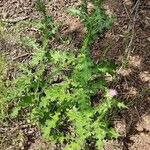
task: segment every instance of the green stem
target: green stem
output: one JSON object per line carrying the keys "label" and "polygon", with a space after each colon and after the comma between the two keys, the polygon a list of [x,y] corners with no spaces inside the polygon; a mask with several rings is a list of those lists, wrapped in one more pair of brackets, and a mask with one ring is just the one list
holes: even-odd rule
{"label": "green stem", "polygon": [[87,34],[82,46],[81,51],[83,53],[87,52],[86,53],[88,52],[86,50],[88,49],[90,42],[90,37],[91,35],[89,31],[88,34]]}

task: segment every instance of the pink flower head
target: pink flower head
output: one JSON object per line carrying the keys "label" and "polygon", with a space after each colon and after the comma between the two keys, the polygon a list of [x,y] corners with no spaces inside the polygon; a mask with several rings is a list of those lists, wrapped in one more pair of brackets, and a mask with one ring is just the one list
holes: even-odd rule
{"label": "pink flower head", "polygon": [[119,93],[114,89],[109,89],[109,91],[108,92],[111,97],[113,97],[117,95]]}

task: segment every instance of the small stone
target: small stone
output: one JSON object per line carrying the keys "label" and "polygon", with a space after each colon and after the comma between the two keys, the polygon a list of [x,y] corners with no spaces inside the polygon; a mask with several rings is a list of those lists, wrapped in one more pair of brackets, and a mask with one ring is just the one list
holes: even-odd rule
{"label": "small stone", "polygon": [[150,43],[150,37],[149,37],[147,39]]}

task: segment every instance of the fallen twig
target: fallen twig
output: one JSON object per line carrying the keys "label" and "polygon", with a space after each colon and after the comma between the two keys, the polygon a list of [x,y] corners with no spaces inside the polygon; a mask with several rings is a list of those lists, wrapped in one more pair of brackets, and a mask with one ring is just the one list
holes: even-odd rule
{"label": "fallen twig", "polygon": [[129,11],[125,5],[123,1],[122,3],[125,9],[125,11],[131,23],[133,22],[132,17],[131,19],[131,15]]}
{"label": "fallen twig", "polygon": [[32,54],[26,53],[21,55],[20,55],[12,59],[13,61],[19,59],[23,57],[25,57]]}
{"label": "fallen twig", "polygon": [[132,15],[133,13],[136,9],[140,3],[140,0],[137,0],[136,3],[133,8],[131,12]]}
{"label": "fallen twig", "polygon": [[29,17],[30,16],[27,16],[23,17],[18,17],[14,19],[2,19],[3,22],[14,23],[24,20],[28,19]]}

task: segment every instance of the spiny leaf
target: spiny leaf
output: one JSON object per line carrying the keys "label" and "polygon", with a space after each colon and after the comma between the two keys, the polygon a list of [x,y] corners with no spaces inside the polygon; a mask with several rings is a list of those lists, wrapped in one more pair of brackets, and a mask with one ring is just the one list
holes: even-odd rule
{"label": "spiny leaf", "polygon": [[120,109],[125,108],[129,108],[122,102],[118,102],[117,105],[118,108]]}
{"label": "spiny leaf", "polygon": [[10,116],[13,118],[17,117],[19,112],[21,109],[21,107],[19,106],[17,107],[15,107],[12,112]]}
{"label": "spiny leaf", "polygon": [[67,11],[73,15],[77,16],[81,16],[81,11],[78,9],[71,7],[73,8],[68,8]]}

